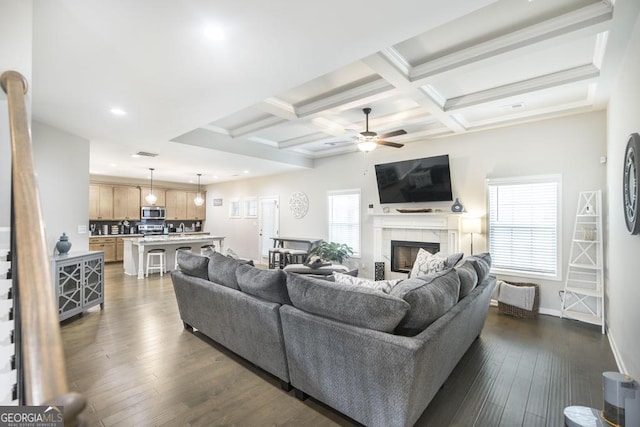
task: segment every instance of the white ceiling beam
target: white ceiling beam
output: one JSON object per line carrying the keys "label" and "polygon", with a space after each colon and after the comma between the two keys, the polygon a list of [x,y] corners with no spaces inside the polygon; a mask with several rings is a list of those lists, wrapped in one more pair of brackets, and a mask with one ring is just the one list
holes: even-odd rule
{"label": "white ceiling beam", "polygon": [[283,149],[290,148],[315,142],[319,142],[325,140],[331,140],[336,138],[329,136],[329,138],[326,134],[318,132],[291,139],[284,141],[278,143],[278,148]]}
{"label": "white ceiling beam", "polygon": [[269,115],[269,116],[235,128],[230,130],[229,131],[230,136],[234,138],[251,134],[255,133],[260,130],[275,126],[282,123],[286,122],[287,120],[280,117],[274,116]]}
{"label": "white ceiling beam", "polygon": [[445,104],[445,111],[451,111],[500,99],[540,90],[546,89],[580,81],[597,78],[599,75],[599,69],[592,64],[585,65],[522,81],[448,99]]}
{"label": "white ceiling beam", "polygon": [[355,82],[353,86],[349,88],[341,87],[334,90],[325,95],[306,103],[297,104],[295,107],[299,117],[305,117],[351,102],[357,101],[363,98],[381,94],[381,93],[393,90],[395,88],[384,79],[375,76]]}
{"label": "white ceiling beam", "polygon": [[257,105],[257,108],[266,113],[288,120],[294,120],[298,119],[298,116],[293,105],[275,97],[271,97],[266,99]]}
{"label": "white ceiling beam", "polygon": [[465,129],[457,122],[444,112],[440,105],[430,98],[415,85],[410,82],[402,70],[398,70],[398,64],[402,62],[400,54],[396,51],[394,54],[395,58],[392,60],[388,54],[390,50],[386,49],[387,54],[377,53],[366,58],[363,61],[398,90],[415,101],[428,113],[448,128],[457,133],[464,132]]}
{"label": "white ceiling beam", "polygon": [[[551,19],[469,47],[431,60],[409,69],[409,80],[414,82],[476,62],[512,51],[579,30],[588,28],[595,33],[603,31],[603,27],[595,25],[603,22],[611,20],[613,15],[613,7],[607,0],[598,3],[594,3]],[[390,60],[397,61],[393,56]]]}

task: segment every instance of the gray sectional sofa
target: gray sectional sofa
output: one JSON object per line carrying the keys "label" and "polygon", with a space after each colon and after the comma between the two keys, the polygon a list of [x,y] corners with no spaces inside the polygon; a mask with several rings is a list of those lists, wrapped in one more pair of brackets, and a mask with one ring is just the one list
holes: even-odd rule
{"label": "gray sectional sofa", "polygon": [[186,328],[194,328],[293,387],[299,397],[309,395],[363,424],[370,426],[409,426],[415,423],[484,326],[495,279],[488,275],[491,261],[488,253],[462,259],[456,266],[437,273],[401,281],[387,293],[357,284],[343,283],[277,270],[262,270],[214,253],[210,259],[186,252],[178,255],[179,271],[171,272],[181,318]]}

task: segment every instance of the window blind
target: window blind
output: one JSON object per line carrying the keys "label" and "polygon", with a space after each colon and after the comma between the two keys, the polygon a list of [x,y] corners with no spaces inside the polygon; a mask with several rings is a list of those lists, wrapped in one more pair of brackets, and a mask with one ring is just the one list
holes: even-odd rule
{"label": "window blind", "polygon": [[354,257],[360,257],[360,190],[349,190],[347,191],[336,191],[328,193],[328,241],[346,244],[352,248]]}
{"label": "window blind", "polygon": [[531,178],[529,183],[528,179],[489,181],[488,186],[489,210],[489,247],[492,259],[492,268],[500,270],[508,270],[515,273],[540,275],[557,277],[559,261],[558,238],[559,198],[559,177],[552,177],[547,179]]}

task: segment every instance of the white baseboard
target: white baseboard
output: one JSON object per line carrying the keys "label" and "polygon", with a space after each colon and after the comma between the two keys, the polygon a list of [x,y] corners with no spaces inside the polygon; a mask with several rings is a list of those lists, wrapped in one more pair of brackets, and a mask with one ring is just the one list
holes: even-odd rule
{"label": "white baseboard", "polygon": [[561,313],[560,310],[545,308],[539,308],[539,314],[549,315],[557,317],[561,317]]}
{"label": "white baseboard", "polygon": [[615,345],[614,335],[609,327],[606,330],[609,341],[619,372],[627,374],[629,372],[627,371],[616,344]]}

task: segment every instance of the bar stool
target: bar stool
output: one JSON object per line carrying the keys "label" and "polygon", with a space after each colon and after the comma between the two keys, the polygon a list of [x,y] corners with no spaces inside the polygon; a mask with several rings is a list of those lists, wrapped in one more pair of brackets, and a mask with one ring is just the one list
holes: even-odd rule
{"label": "bar stool", "polygon": [[184,247],[180,247],[175,250],[174,271],[179,269],[178,264],[178,259],[177,261],[178,253],[179,251],[183,251],[183,250],[187,251],[191,251],[191,247],[189,246],[182,246]]}
{"label": "bar stool", "polygon": [[282,269],[288,264],[290,263],[290,255],[291,249],[285,248],[279,248],[280,257],[279,258],[279,268]]}
{"label": "bar stool", "polygon": [[277,265],[279,268],[281,260],[280,259],[281,255],[280,252],[280,248],[269,248],[268,252],[269,262],[269,269],[275,269]]}
{"label": "bar stool", "polygon": [[[145,277],[148,277],[150,270],[159,270],[161,276],[163,276],[163,273],[166,272],[166,264],[165,249],[153,249],[148,251],[147,256],[147,263]],[[154,259],[158,263],[151,264]]]}
{"label": "bar stool", "polygon": [[308,252],[304,250],[298,249],[291,249],[289,250],[288,259],[289,257],[287,264],[304,264],[305,261],[308,255]]}

